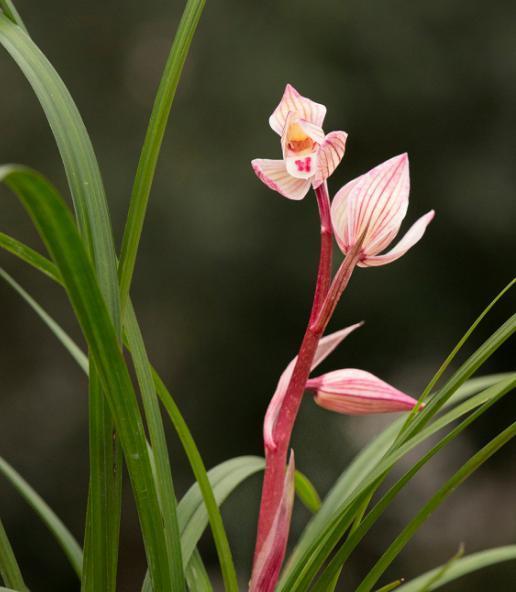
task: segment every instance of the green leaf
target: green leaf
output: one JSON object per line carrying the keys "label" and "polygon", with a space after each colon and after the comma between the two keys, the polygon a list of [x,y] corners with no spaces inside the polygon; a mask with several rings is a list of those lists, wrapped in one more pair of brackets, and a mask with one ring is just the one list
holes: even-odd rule
{"label": "green leaf", "polygon": [[173,42],[160,83],[151,115],[133,186],[129,210],[124,231],[121,251],[119,272],[121,301],[123,311],[128,297],[139,243],[155,171],[171,108],[182,71],[191,43],[205,4],[205,0],[188,0],[186,5]]}
{"label": "green leaf", "polygon": [[[380,462],[371,467],[366,477],[354,491],[349,493],[336,513],[323,525],[318,533],[306,543],[306,550],[296,558],[296,562],[287,566],[287,570],[281,581],[279,590],[295,590],[294,582],[307,584],[307,578],[313,577],[333,548],[338,542],[352,522],[355,514],[360,508],[362,503],[378,486],[394,464],[416,446],[445,425],[456,418],[453,411],[429,426],[424,430],[384,456]],[[497,348],[507,337],[507,332],[498,333],[497,347],[493,341],[488,340],[490,347]],[[468,406],[460,408],[456,413],[464,413],[468,411]],[[421,414],[427,412],[425,407]],[[481,396],[478,401],[483,401]],[[464,364],[469,365],[469,361]]]}
{"label": "green leaf", "polygon": [[[396,420],[361,450],[334,485],[324,500],[319,511],[311,520],[299,539],[285,570],[284,577],[298,564],[302,563],[301,559],[307,552],[313,540],[321,534],[338,512],[344,508],[349,501],[352,493],[363,483],[369,473],[381,460],[385,456],[385,452],[390,449],[405,420],[403,417]],[[501,374],[472,379],[458,389],[446,405],[457,403],[475,393],[510,376],[510,374]]]}
{"label": "green leaf", "polygon": [[[102,178],[90,139],[78,110],[66,87],[53,67],[26,32],[4,15],[0,15],[0,42],[15,61],[31,85],[42,106],[56,141],[63,162],[75,209],[79,228],[87,251],[93,258],[101,292],[105,299],[119,340],[121,335],[117,265],[110,220]],[[120,486],[121,472],[120,467],[107,465],[111,459],[116,463],[120,456],[117,440],[112,438],[113,423],[104,394],[94,385],[90,390],[92,417],[103,421],[105,425],[90,425],[90,437],[105,438],[91,444],[92,451],[97,451],[90,460],[91,475],[90,496],[94,491],[98,499],[88,501],[85,547],[85,562],[83,591],[103,589],[107,592],[114,591],[114,575],[117,567],[118,539],[121,505]],[[7,15],[23,26],[10,0]],[[91,533],[90,521],[103,532]],[[90,542],[93,538],[97,542],[90,547]],[[89,554],[95,555],[89,560]],[[100,465],[93,464],[98,460]],[[94,369],[91,374],[95,377]]]}
{"label": "green leaf", "polygon": [[3,11],[4,13],[12,22],[16,24],[26,32],[26,29],[22,20],[11,0],[0,0],[0,11]]}
{"label": "green leaf", "polygon": [[295,486],[296,492],[300,500],[310,512],[314,513],[318,512],[321,506],[321,500],[315,488],[308,478],[302,473],[296,470],[295,475]]}
{"label": "green leaf", "polygon": [[427,581],[418,592],[429,592],[433,586],[435,584],[444,577],[451,567],[463,556],[464,552],[464,546],[465,545],[461,544],[456,554],[446,563],[433,575]]}
{"label": "green leaf", "polygon": [[59,273],[54,263],[36,251],[10,236],[0,232],[0,247],[14,255],[40,271],[58,283],[62,283]]}
{"label": "green leaf", "polygon": [[375,592],[390,592],[393,590],[398,589],[403,582],[402,578],[392,582],[382,587]]}
{"label": "green leaf", "polygon": [[[180,440],[188,459],[203,498],[217,551],[227,592],[238,592],[238,583],[234,566],[232,556],[219,507],[201,456],[189,429],[173,398],[155,370],[153,370],[153,376],[158,396],[166,410]],[[187,561],[184,550],[183,545],[183,560]]]}
{"label": "green leaf", "polygon": [[2,522],[0,520],[0,575],[7,586],[11,586],[18,592],[28,592],[28,589],[25,584],[18,564],[13,550]]}
{"label": "green leaf", "polygon": [[168,559],[173,571],[181,582],[181,589],[184,589],[183,560],[181,555],[180,534],[178,518],[176,497],[173,482],[165,432],[150,363],[148,358],[143,339],[131,302],[129,300],[129,305],[126,309],[124,320],[125,333],[133,361],[140,390],[149,433],[154,463],[154,476],[163,519],[167,548]]}
{"label": "green leaf", "polygon": [[86,356],[74,341],[68,335],[28,293],[4,270],[0,267],[0,276],[29,304],[56,336],[82,369],[87,373],[88,371],[88,360]]}
{"label": "green leaf", "polygon": [[92,145],[79,112],[65,85],[49,61],[26,33],[0,13],[0,42],[15,61],[31,85],[41,104],[53,133],[62,159],[73,199],[82,236],[87,238],[89,247],[92,251],[99,280],[110,311],[113,316],[115,327],[120,326],[118,297],[117,265],[108,209],[102,179]]}
{"label": "green leaf", "polygon": [[[509,545],[472,554],[463,558],[459,559],[449,566],[445,573],[439,580],[432,583],[429,592],[433,591],[454,580],[486,567],[502,562],[516,560],[516,545]],[[400,587],[398,592],[421,592],[421,587],[426,585],[431,579],[440,574],[446,564],[423,574]]]}
{"label": "green leaf", "polygon": [[88,258],[68,209],[53,187],[40,176],[30,170],[13,167],[2,167],[0,171],[0,178],[16,193],[31,216],[50,254],[58,267],[74,310],[79,321],[101,380],[102,387],[107,397],[122,445],[135,497],[150,569],[156,588],[165,591],[171,590],[171,576],[166,556],[166,549],[160,510],[148,454],[142,420],[131,380],[119,346],[117,336]]}
{"label": "green leaf", "polygon": [[191,592],[213,592],[213,588],[207,572],[199,552],[197,548],[192,555],[186,571],[186,580],[188,587]]}
{"label": "green leaf", "polygon": [[516,435],[516,421],[494,438],[467,461],[436,493],[402,531],[380,558],[357,589],[356,592],[369,592],[387,568],[397,556],[417,531],[437,508],[441,505],[454,490],[508,442]]}
{"label": "green leaf", "polygon": [[[184,562],[188,563],[195,548],[208,523],[208,516],[205,504],[198,483],[195,483],[188,491],[179,503],[178,512],[180,523]],[[220,506],[238,485],[243,481],[264,468],[264,458],[249,456],[243,456],[226,461],[216,466],[208,472],[208,477],[212,487],[217,505]]]}
{"label": "green leaf", "polygon": [[[473,413],[452,430],[416,462],[381,498],[359,526],[353,530],[329,563],[313,589],[319,592],[325,591],[328,585],[341,570],[344,563],[353,551],[400,491],[431,458],[463,432],[471,423],[477,419],[492,405],[516,386],[516,373],[512,378],[505,380],[481,393],[452,410],[429,426],[417,436],[416,444],[425,440],[434,433],[463,415],[478,407]],[[334,543],[334,538],[328,536],[328,542],[315,557],[311,558],[296,586],[295,590],[305,590],[317,571],[317,567],[330,551]],[[348,513],[347,522],[353,520],[353,508]]]}
{"label": "green leaf", "polygon": [[0,471],[4,476],[15,488],[46,525],[55,538],[67,557],[71,565],[79,577],[81,576],[82,566],[82,551],[76,540],[60,519],[37,492],[33,489],[6,460],[0,457]]}
{"label": "green leaf", "polygon": [[[167,389],[155,371],[153,369],[153,378],[156,383],[161,399],[168,402],[168,412],[171,417],[196,477],[201,484],[201,489],[208,512],[211,527],[221,564],[222,570],[226,572],[226,589],[231,590],[238,590],[238,585],[229,547],[221,516],[216,502],[199,452],[186,423]],[[76,356],[77,346],[50,316],[38,305],[33,307],[35,311],[49,327],[54,334],[75,358],[83,370],[87,371],[87,363],[86,356],[79,351],[81,355]],[[52,263],[20,242],[14,253],[36,268],[42,270],[51,269]],[[52,270],[48,275],[57,282],[62,283],[57,271]],[[126,310],[126,315],[135,315],[131,305]],[[151,590],[151,584],[147,579],[143,590]],[[136,320],[126,319],[126,325]],[[27,301],[32,305],[35,301],[31,298]],[[37,263],[38,257],[45,261]],[[27,293],[23,290],[22,296]]]}

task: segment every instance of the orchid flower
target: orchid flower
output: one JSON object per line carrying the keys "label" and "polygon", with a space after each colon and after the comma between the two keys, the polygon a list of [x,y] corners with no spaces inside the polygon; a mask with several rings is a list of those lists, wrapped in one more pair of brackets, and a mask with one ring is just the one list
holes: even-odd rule
{"label": "orchid flower", "polygon": [[356,369],[344,369],[327,373],[319,377],[309,379],[306,385],[306,389],[315,391],[315,402],[323,408],[340,413],[351,415],[360,415],[406,411],[413,409],[417,404],[416,400],[368,372]]}
{"label": "orchid flower", "polygon": [[281,501],[279,505],[270,531],[255,561],[248,592],[273,592],[281,569],[286,550],[295,494],[295,471],[294,454],[292,450],[285,476]]}
{"label": "orchid flower", "polygon": [[347,134],[342,131],[334,131],[326,135],[321,127],[326,113],[326,107],[300,95],[294,87],[287,83],[282,100],[269,118],[270,127],[280,136],[283,156],[281,160],[257,159],[252,161],[253,168],[258,177],[269,187],[285,197],[295,200],[303,199],[311,187],[317,188],[333,173],[344,155]]}
{"label": "orchid flower", "polygon": [[345,255],[362,240],[358,265],[362,267],[379,266],[389,263],[399,258],[421,239],[427,226],[434,217],[434,210],[430,211],[416,221],[394,248],[384,254],[380,254],[392,241],[398,233],[408,207],[410,184],[408,154],[402,154],[388,160],[348,183],[336,195],[331,206],[331,217],[337,243]]}

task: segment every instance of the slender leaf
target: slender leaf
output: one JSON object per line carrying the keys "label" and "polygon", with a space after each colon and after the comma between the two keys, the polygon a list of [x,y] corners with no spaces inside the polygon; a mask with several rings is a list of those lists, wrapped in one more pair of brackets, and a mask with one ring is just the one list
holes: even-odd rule
{"label": "slender leaf", "polygon": [[[321,546],[329,547],[328,543],[336,544],[350,525],[350,520],[354,519],[352,513],[359,510],[362,502],[376,489],[392,466],[410,450],[423,441],[417,433],[403,444],[392,450],[378,463],[370,468],[367,476],[353,493],[347,496],[345,501],[341,507],[323,527],[317,535],[307,542],[305,551],[296,558],[296,562],[289,565],[287,570],[281,581],[279,590],[293,590],[293,582],[298,580],[303,572],[314,567],[315,557],[325,557],[321,552]],[[516,314],[499,329],[460,367],[447,384],[435,397],[432,401],[439,399],[442,406],[482,363],[486,359],[511,336],[514,331],[516,323]],[[430,413],[434,414],[430,403],[420,414]],[[425,432],[424,437],[433,432],[430,428],[430,432]],[[419,423],[419,429],[422,430],[423,424]],[[418,417],[413,424],[419,421]]]}
{"label": "slender leaf", "polygon": [[[179,503],[178,512],[180,523],[184,562],[188,563],[197,544],[208,523],[208,516],[205,503],[200,490],[199,483],[195,483],[188,491]],[[208,475],[217,505],[220,506],[235,488],[252,475],[264,469],[264,462],[263,458],[251,456],[244,456],[235,458],[224,462],[209,471]]]}
{"label": "slender leaf", "polygon": [[167,548],[167,553],[172,570],[181,578],[181,589],[184,589],[183,560],[181,555],[179,522],[178,522],[176,497],[174,489],[166,438],[151,367],[147,354],[141,332],[131,303],[129,302],[124,319],[125,332],[132,357],[141,394],[150,437],[153,458],[155,465],[154,472],[157,492],[162,512]]}
{"label": "slender leaf", "polygon": [[516,421],[494,438],[467,461],[437,492],[408,524],[380,558],[367,575],[355,592],[369,592],[387,568],[410,540],[417,531],[437,508],[441,505],[454,490],[508,442],[516,435]]}
{"label": "slender leaf", "polygon": [[317,513],[321,506],[321,501],[316,489],[307,477],[302,473],[296,470],[295,475],[295,486],[296,492],[300,500],[310,512]]}
{"label": "slender leaf", "polygon": [[4,476],[15,488],[46,525],[57,541],[63,550],[73,568],[79,577],[81,576],[82,566],[82,551],[76,540],[61,520],[48,505],[44,500],[4,458],[0,457],[0,471]]}
{"label": "slender leaf", "polygon": [[[452,410],[429,426],[417,436],[420,442],[459,417],[478,407],[475,411],[452,430],[416,462],[382,497],[368,514],[363,522],[351,533],[325,569],[313,590],[321,592],[326,590],[328,585],[340,572],[344,563],[353,551],[396,496],[403,488],[431,458],[456,438],[491,406],[506,394],[516,387],[516,374],[514,376],[490,388]],[[302,577],[296,585],[296,590],[305,590],[317,571],[317,566],[328,552],[333,544],[333,541],[320,551],[320,556],[312,559],[305,569]],[[350,510],[348,520],[352,520],[352,512]]]}
{"label": "slender leaf", "polygon": [[[93,148],[80,114],[67,89],[54,68],[24,30],[14,24],[5,15],[0,15],[0,42],[19,66],[39,99],[55,138],[64,166],[76,213],[79,228],[87,250],[94,260],[100,289],[107,303],[107,307],[114,324],[116,334],[120,339],[121,331],[116,257],[109,215],[103,183]],[[90,390],[90,420],[104,421],[104,425],[90,425],[90,437],[105,439],[91,443],[91,449],[94,453],[90,461],[90,489],[85,536],[85,553],[86,557],[82,590],[86,591],[102,589],[106,592],[114,591],[114,578],[116,573],[121,502],[121,470],[116,464],[120,458],[118,440],[112,438],[113,422],[109,412],[107,400],[95,381],[96,369],[92,366],[91,377],[94,383]],[[24,27],[9,0],[11,18]],[[102,529],[103,533],[91,532],[91,520],[95,529]],[[98,496],[95,500],[90,499],[93,492]],[[92,538],[96,542],[90,546]],[[115,465],[108,466],[112,460]],[[93,553],[91,561],[87,559]]]}
{"label": "slender leaf", "polygon": [[13,550],[2,522],[0,520],[0,575],[7,586],[12,586],[15,591],[22,592],[28,592],[28,589],[25,584]]}
{"label": "slender leaf", "polygon": [[185,61],[196,29],[205,4],[205,0],[187,0],[165,67],[160,83],[151,115],[134,182],[128,215],[124,232],[121,251],[119,272],[122,309],[124,309],[128,297],[139,243],[151,189],[160,151],[173,101]]}
{"label": "slender leaf", "polygon": [[[231,557],[231,553],[218,507],[215,501],[203,463],[195,443],[186,424],[166,387],[157,374],[153,370],[153,378],[156,382],[161,393],[161,398],[171,401],[169,405],[169,412],[174,418],[173,422],[191,464],[194,473],[204,485],[201,487],[207,508],[213,534],[223,570],[227,572],[226,579],[231,578],[234,582],[232,590],[237,590],[237,581]],[[87,371],[87,358],[76,345],[54,320],[49,317],[38,304],[34,309],[55,335],[74,357],[83,370]],[[49,276],[57,282],[61,283],[58,271],[51,268],[53,264],[20,242],[17,248],[12,252],[41,271],[50,270]],[[126,315],[135,315],[131,305],[126,310]],[[126,325],[136,320],[126,319]],[[151,584],[149,580],[145,589],[150,589]],[[31,298],[27,301],[32,305],[35,301]],[[38,258],[44,259],[38,263]],[[234,576],[229,575],[232,570]],[[22,296],[27,293],[23,290]],[[79,355],[75,354],[79,351]]]}
{"label": "slender leaf", "polygon": [[160,510],[147,451],[144,430],[132,383],[119,346],[116,334],[87,256],[68,209],[53,187],[40,176],[30,170],[13,167],[2,167],[0,171],[0,178],[16,193],[31,216],[47,248],[59,270],[99,373],[103,389],[107,396],[123,448],[139,515],[150,568],[156,588],[164,591],[171,590],[171,576],[166,557],[166,550]]}
{"label": "slender leaf", "polygon": [[[312,541],[323,532],[325,528],[336,514],[346,506],[350,499],[351,494],[363,483],[371,469],[377,465],[391,447],[404,422],[404,417],[396,420],[361,450],[334,485],[324,500],[319,511],[311,520],[299,539],[285,570],[285,577],[307,551]],[[472,379],[460,387],[446,404],[458,403],[465,398],[510,376],[510,374],[500,374]]]}
{"label": "slender leaf", "polygon": [[83,370],[87,373],[88,367],[88,359],[82,351],[72,339],[68,335],[28,293],[4,270],[0,267],[0,277],[4,279],[35,311],[50,328],[57,338],[61,342]]}
{"label": "slender leaf", "polygon": [[188,587],[191,592],[213,592],[213,588],[207,572],[199,552],[197,548],[192,555],[185,574]]}
{"label": "slender leaf", "polygon": [[398,589],[401,584],[402,584],[404,580],[403,579],[399,579],[397,580],[392,582],[382,587],[375,592],[390,592],[393,590]]}
{"label": "slender leaf", "polygon": [[16,24],[26,32],[25,26],[20,16],[11,0],[0,0],[0,12],[3,11],[6,16],[14,23]]}
{"label": "slender leaf", "polygon": [[462,543],[457,553],[434,574],[423,585],[419,592],[429,592],[433,586],[441,580],[455,563],[464,555],[464,546]]}
{"label": "slender leaf", "polygon": [[52,262],[33,249],[25,245],[19,241],[4,233],[0,232],[0,247],[13,254],[30,265],[56,281],[60,282],[57,269]]}
{"label": "slender leaf", "polygon": [[[439,580],[432,583],[429,592],[435,590],[452,581],[481,569],[487,567],[503,562],[516,560],[516,545],[509,545],[475,553],[460,559],[453,563],[446,572]],[[444,566],[440,566],[406,583],[399,588],[399,592],[421,592],[421,587],[426,585],[426,583],[437,575],[440,574]]]}

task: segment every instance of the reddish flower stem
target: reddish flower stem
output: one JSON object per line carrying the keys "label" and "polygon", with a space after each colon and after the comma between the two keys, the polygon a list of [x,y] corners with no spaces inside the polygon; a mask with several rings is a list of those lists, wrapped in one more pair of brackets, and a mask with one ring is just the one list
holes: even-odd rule
{"label": "reddish flower stem", "polygon": [[315,324],[324,305],[330,287],[332,258],[332,230],[329,198],[326,182],[315,190],[321,222],[321,240],[320,257],[314,298],[308,325],[299,350],[298,356],[282,407],[279,413],[274,430],[275,448],[265,446],[266,465],[262,491],[255,555],[255,561],[271,527],[277,510],[281,502],[284,484],[287,456],[291,435],[318,343],[325,328]]}

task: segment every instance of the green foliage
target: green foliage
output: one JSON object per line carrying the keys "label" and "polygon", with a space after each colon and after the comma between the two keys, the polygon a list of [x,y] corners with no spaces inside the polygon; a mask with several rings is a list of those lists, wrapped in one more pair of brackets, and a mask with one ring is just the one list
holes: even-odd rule
{"label": "green foliage", "polygon": [[[102,177],[90,138],[74,101],[57,72],[30,37],[11,0],[0,0],[0,42],[22,71],[39,100],[55,138],[65,170],[75,212],[75,218],[55,188],[35,171],[17,166],[0,167],[0,180],[15,193],[31,217],[51,260],[4,233],[0,233],[0,246],[61,285],[66,291],[88,347],[88,357],[49,314],[2,268],[0,276],[30,305],[89,377],[90,480],[84,551],[52,509],[4,459],[0,458],[0,470],[50,530],[81,580],[83,592],[116,591],[123,460],[128,471],[137,508],[149,569],[142,592],[184,590],[212,592],[213,588],[197,546],[209,523],[227,592],[238,592],[237,575],[219,507],[245,479],[265,468],[263,458],[244,456],[228,460],[207,471],[191,432],[174,399],[151,364],[130,296],[130,288],[152,185],[174,97],[192,40],[204,7],[204,0],[188,0],[161,78],[134,181],[118,262]],[[323,502],[306,476],[296,471],[296,494],[313,515],[288,560],[278,590],[325,592],[335,590],[349,557],[398,495],[424,466],[516,386],[516,373],[474,379],[473,375],[516,331],[516,314],[507,320],[436,390],[448,367],[492,307],[514,286],[514,279],[486,308],[454,348],[420,396],[426,406],[393,423],[364,448],[341,475]],[[422,506],[365,576],[356,592],[370,592],[416,532],[453,491],[516,435],[516,423],[512,423],[467,460]],[[516,558],[516,547],[509,546],[454,559],[404,585],[400,579],[385,585],[376,592],[429,592],[476,569]],[[160,403],[174,427],[196,481],[177,504]],[[8,590],[25,592],[27,588],[6,531],[0,521],[0,574]],[[380,497],[376,494],[397,462],[431,438],[431,444],[405,474],[395,480]],[[125,345],[131,357],[139,389],[138,398],[123,350]]]}

